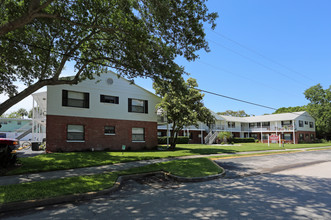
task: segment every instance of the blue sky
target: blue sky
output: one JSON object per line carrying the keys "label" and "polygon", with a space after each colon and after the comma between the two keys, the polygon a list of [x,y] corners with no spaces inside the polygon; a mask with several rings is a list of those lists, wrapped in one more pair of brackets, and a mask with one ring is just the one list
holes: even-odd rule
{"label": "blue sky", "polygon": [[[331,1],[327,0],[276,0],[210,0],[207,4],[210,10],[218,12],[219,16],[216,28],[213,32],[207,24],[205,28],[211,52],[199,51],[200,58],[194,62],[188,62],[181,58],[176,59],[178,63],[183,66],[190,76],[196,79],[201,89],[275,108],[304,105],[308,103],[303,94],[306,89],[319,83],[326,89],[331,85]],[[259,115],[273,112],[273,110],[263,108],[207,94],[204,99],[205,106],[216,112],[228,110],[244,110],[249,114]],[[137,78],[135,83],[153,92],[151,80]],[[28,109],[33,106],[29,97],[12,108],[9,112],[24,107]],[[69,65],[65,74],[71,75]],[[0,96],[0,101],[4,101],[4,97]]]}
{"label": "blue sky", "polygon": [[[186,62],[182,59],[178,59],[179,63],[184,66],[187,72],[191,73],[190,77],[196,78],[200,88],[206,90],[276,108],[283,107],[303,105],[308,103],[303,94],[306,89],[320,82],[325,89],[331,85],[331,46],[330,42],[331,36],[331,1],[278,0],[274,1],[252,0],[238,0],[232,1],[226,0],[208,1],[209,9],[219,13],[216,29],[213,31],[206,26],[207,39],[211,49],[210,53],[200,52],[200,59],[195,62]],[[249,114],[258,115],[274,111],[207,94],[204,99],[205,105],[215,112],[229,110],[244,110]],[[150,81],[145,84],[144,80],[136,80],[136,83],[151,89]]]}

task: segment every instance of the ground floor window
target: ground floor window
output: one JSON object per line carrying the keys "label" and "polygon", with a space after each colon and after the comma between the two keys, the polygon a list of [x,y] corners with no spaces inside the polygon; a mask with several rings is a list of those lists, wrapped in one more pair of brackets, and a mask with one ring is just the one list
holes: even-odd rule
{"label": "ground floor window", "polygon": [[314,140],[314,134],[310,134],[310,139],[313,140]]}
{"label": "ground floor window", "polygon": [[309,134],[305,134],[305,140],[308,140],[309,138]]}
{"label": "ground floor window", "polygon": [[284,134],[284,140],[289,141],[293,140],[292,139],[292,134]]}
{"label": "ground floor window", "polygon": [[304,134],[303,133],[299,133],[299,140],[302,141],[304,140]]}
{"label": "ground floor window", "polygon": [[263,140],[268,140],[268,136],[270,135],[267,134],[263,134],[262,137]]}
{"label": "ground floor window", "polygon": [[85,140],[84,129],[84,125],[67,125],[67,140],[72,141],[83,141]]}
{"label": "ground floor window", "polygon": [[135,141],[145,141],[145,129],[143,128],[132,128],[132,139],[133,143]]}
{"label": "ground floor window", "polygon": [[258,135],[253,133],[251,133],[250,136],[251,137],[255,139],[258,139]]}
{"label": "ground floor window", "polygon": [[115,126],[105,126],[104,129],[104,134],[107,135],[115,135]]}

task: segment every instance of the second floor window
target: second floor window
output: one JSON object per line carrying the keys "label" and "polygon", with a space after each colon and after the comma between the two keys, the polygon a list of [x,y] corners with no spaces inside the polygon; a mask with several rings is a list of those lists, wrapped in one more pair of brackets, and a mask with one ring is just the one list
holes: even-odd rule
{"label": "second floor window", "polygon": [[281,125],[283,126],[287,126],[292,124],[292,121],[290,120],[286,121],[281,121]]}
{"label": "second floor window", "polygon": [[314,128],[314,123],[313,122],[309,122],[309,124],[310,128]]}
{"label": "second floor window", "polygon": [[129,98],[128,101],[128,110],[129,112],[142,113],[146,113],[147,115],[148,111],[148,101],[146,100],[133,99]]}
{"label": "second floor window", "polygon": [[270,126],[270,122],[262,122],[262,126]]}
{"label": "second floor window", "polygon": [[74,107],[85,108],[89,108],[89,93],[78,92],[74,91],[62,90],[62,106]]}
{"label": "second floor window", "polygon": [[228,122],[228,128],[235,128],[235,122]]}
{"label": "second floor window", "polygon": [[303,127],[303,121],[299,120],[299,127]]}
{"label": "second floor window", "polygon": [[100,96],[100,102],[107,103],[119,104],[119,97],[115,96],[101,95]]}

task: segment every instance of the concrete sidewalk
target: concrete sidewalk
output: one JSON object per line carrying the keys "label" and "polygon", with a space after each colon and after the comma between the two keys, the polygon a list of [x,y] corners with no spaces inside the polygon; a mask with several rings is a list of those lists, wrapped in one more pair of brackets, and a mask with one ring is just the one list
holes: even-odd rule
{"label": "concrete sidewalk", "polygon": [[323,146],[325,147],[306,148],[292,149],[278,150],[256,151],[247,152],[229,153],[203,155],[181,156],[183,157],[167,158],[157,159],[138,161],[123,163],[113,164],[100,166],[62,170],[46,172],[35,173],[0,177],[0,185],[4,185],[17,184],[27,182],[38,181],[52,179],[71,177],[75,176],[90,175],[109,172],[116,171],[125,170],[130,168],[144,166],[150,164],[175,160],[182,159],[186,159],[208,157],[216,157],[228,155],[242,155],[263,153],[270,152],[274,152],[285,153],[289,151],[303,151],[314,149],[327,148],[331,146]]}

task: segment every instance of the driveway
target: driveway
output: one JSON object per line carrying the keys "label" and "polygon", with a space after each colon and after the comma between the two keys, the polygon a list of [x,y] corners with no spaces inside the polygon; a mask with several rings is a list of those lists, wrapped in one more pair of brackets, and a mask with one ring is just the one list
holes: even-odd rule
{"label": "driveway", "polygon": [[[180,183],[164,180],[150,179],[139,181],[128,181],[119,192],[86,202],[74,203],[39,208],[18,214],[11,214],[11,219],[331,219],[331,172],[330,168],[331,150],[324,150],[293,154],[251,157],[222,160],[216,161],[227,168],[228,176],[223,179],[197,183]],[[323,172],[319,173],[322,168]]]}

